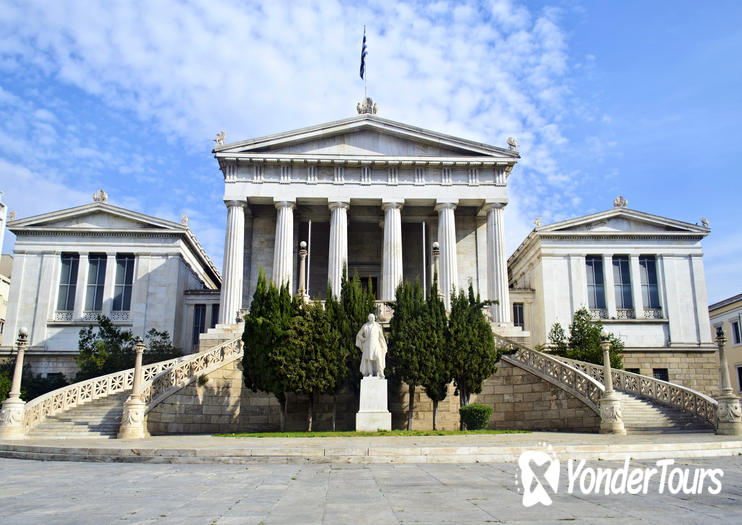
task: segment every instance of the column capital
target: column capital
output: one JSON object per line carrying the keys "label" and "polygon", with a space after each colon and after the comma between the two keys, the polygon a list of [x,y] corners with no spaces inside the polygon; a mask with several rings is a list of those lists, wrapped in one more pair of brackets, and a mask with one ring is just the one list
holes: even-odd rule
{"label": "column capital", "polygon": [[296,202],[294,201],[283,200],[281,201],[276,201],[274,204],[276,209],[284,208],[295,209],[296,207]]}
{"label": "column capital", "polygon": [[245,200],[225,200],[224,202],[225,204],[228,208],[233,207],[241,207],[246,208],[247,206],[247,201]]}
{"label": "column capital", "polygon": [[439,212],[443,209],[448,209],[455,210],[458,204],[458,201],[437,201],[435,207],[434,206],[435,211]]}
{"label": "column capital", "polygon": [[486,201],[482,207],[482,209],[485,213],[489,213],[491,211],[495,209],[502,209],[506,207],[508,203],[507,201],[497,201],[499,202]]}
{"label": "column capital", "polygon": [[330,210],[343,209],[347,210],[350,206],[350,204],[349,200],[341,199],[343,200],[338,200],[328,201],[328,207]]}
{"label": "column capital", "polygon": [[388,200],[382,200],[382,210],[393,209],[401,209],[404,205],[404,200],[390,199]]}

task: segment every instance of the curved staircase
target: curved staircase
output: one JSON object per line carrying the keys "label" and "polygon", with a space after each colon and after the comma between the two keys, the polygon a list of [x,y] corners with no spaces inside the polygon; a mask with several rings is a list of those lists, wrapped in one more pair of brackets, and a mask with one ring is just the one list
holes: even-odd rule
{"label": "curved staircase", "polygon": [[53,438],[58,439],[103,438],[116,438],[120,426],[124,403],[130,394],[131,390],[97,399],[52,416],[48,416],[39,424],[26,433],[28,438],[35,439]]}
{"label": "curved staircase", "polygon": [[690,433],[695,432],[713,432],[714,428],[710,423],[685,411],[651,402],[630,393],[616,391],[621,400],[623,420],[626,431],[630,434]]}

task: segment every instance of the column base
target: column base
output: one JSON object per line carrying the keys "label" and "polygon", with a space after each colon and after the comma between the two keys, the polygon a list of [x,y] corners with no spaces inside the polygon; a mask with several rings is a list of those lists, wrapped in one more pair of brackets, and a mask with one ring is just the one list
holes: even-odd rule
{"label": "column base", "polygon": [[717,418],[718,422],[716,432],[716,434],[723,435],[742,435],[742,408],[740,405],[740,400],[733,394],[723,395],[718,398]]}
{"label": "column base", "polygon": [[145,428],[145,414],[146,404],[139,399],[133,399],[130,397],[124,404],[122,419],[118,434],[118,439],[142,439],[150,436]]}
{"label": "column base", "polygon": [[11,398],[5,400],[0,411],[0,439],[14,440],[17,439],[24,439],[25,436],[23,422],[24,410],[25,402],[18,398]]}
{"label": "column base", "polygon": [[620,398],[613,392],[609,392],[602,397],[599,402],[601,420],[600,429],[600,433],[621,434],[627,434],[622,419],[622,410]]}

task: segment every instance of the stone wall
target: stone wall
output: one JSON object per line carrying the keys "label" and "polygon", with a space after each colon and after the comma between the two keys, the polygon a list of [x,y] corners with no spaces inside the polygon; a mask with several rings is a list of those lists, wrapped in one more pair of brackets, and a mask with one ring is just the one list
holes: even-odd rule
{"label": "stone wall", "polygon": [[639,369],[641,375],[653,376],[653,369],[660,368],[667,368],[669,381],[710,395],[719,395],[719,360],[717,352],[682,351],[671,351],[667,352],[657,351],[642,352],[628,351],[623,353],[623,364],[625,369]]}
{"label": "stone wall", "polygon": [[598,432],[600,425],[600,417],[586,405],[569,393],[561,389],[533,374],[501,360],[498,365],[498,372],[485,381],[482,393],[472,396],[472,401],[492,405],[494,409],[488,428],[495,429],[510,429],[552,431]]}

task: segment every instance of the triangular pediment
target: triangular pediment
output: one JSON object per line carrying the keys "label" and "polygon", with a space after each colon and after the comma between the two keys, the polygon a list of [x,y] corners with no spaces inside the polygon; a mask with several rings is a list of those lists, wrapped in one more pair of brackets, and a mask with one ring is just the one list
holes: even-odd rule
{"label": "triangular pediment", "polygon": [[214,151],[218,157],[233,154],[271,154],[366,156],[440,157],[494,157],[514,160],[519,158],[517,152],[447,135],[384,119],[371,115],[360,115],[353,118],[216,147]]}
{"label": "triangular pediment", "polygon": [[156,230],[169,230],[175,232],[181,232],[185,230],[185,226],[169,221],[142,214],[100,202],[95,202],[90,204],[68,209],[30,217],[12,222],[9,226],[12,231],[34,230],[38,229],[51,230],[63,229],[70,230],[105,230],[109,231]]}
{"label": "triangular pediment", "polygon": [[705,227],[654,215],[626,208],[617,207],[613,209],[536,228],[538,233],[565,233],[588,234],[593,233],[597,235],[610,234],[633,234],[637,233],[652,234],[674,233],[679,234],[707,234],[709,230]]}

